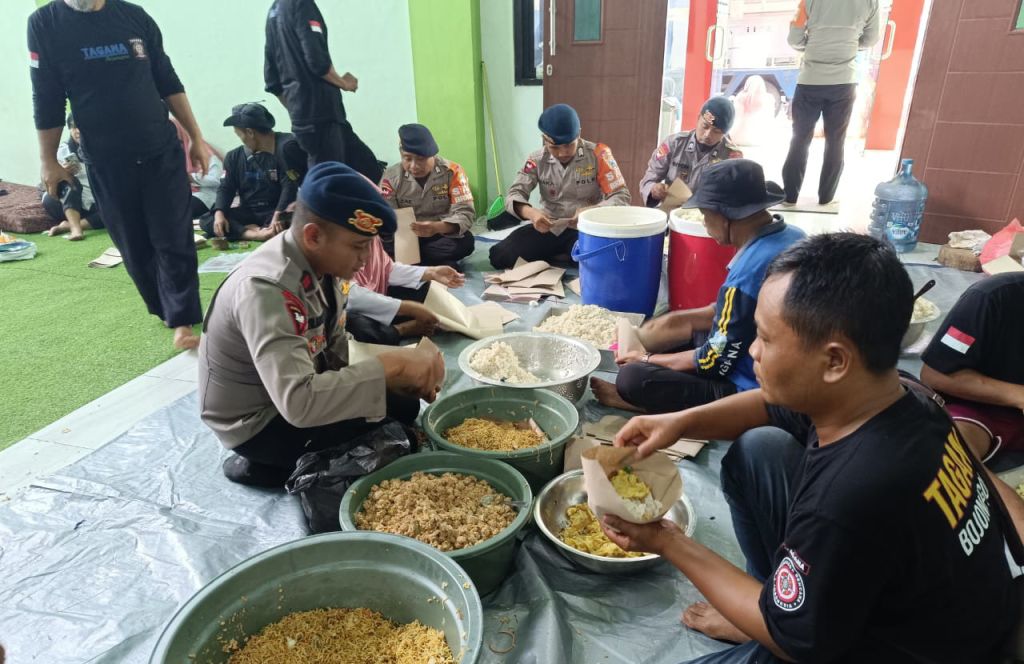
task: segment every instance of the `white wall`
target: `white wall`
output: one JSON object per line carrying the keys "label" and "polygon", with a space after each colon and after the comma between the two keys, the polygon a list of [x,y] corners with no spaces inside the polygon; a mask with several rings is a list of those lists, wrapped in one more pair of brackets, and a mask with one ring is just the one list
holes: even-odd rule
{"label": "white wall", "polygon": [[[221,125],[235,103],[264,100],[278,121],[278,128],[287,132],[291,126],[286,113],[275,98],[263,91],[264,23],[270,0],[133,0],[144,6],[162,29],[166,49],[186,89],[207,141],[226,151],[238,144],[232,130]],[[339,72],[351,71],[361,81],[358,93],[343,95],[350,121],[361,138],[385,160],[397,160],[397,126],[417,119],[407,0],[319,0],[329,30],[331,52]],[[0,178],[34,185],[38,180],[38,155],[31,108],[31,91],[25,34],[26,19],[34,9],[32,0],[4,0],[0,23]]]}
{"label": "white wall", "polygon": [[39,182],[38,147],[32,113],[31,89],[26,38],[27,18],[36,9],[32,0],[4,0],[0,12],[0,178],[9,181],[33,185]]}
{"label": "white wall", "polygon": [[[482,55],[487,67],[488,81],[493,107],[495,133],[500,159],[501,183],[504,188],[508,187],[516,173],[522,166],[528,153],[541,147],[541,138],[537,126],[537,120],[543,109],[543,86],[514,86],[513,0],[480,0]],[[487,138],[488,178],[488,204],[501,192],[496,185],[493,170],[493,159],[489,134]]]}

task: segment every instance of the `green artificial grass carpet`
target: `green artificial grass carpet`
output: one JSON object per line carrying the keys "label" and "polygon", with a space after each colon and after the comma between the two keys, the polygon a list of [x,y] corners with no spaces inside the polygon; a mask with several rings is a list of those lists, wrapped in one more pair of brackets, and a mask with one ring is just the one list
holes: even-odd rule
{"label": "green artificial grass carpet", "polygon": [[[18,235],[37,244],[38,254],[33,260],[0,263],[0,351],[3,355],[0,376],[0,450],[173,357],[177,353],[172,345],[173,332],[147,311],[123,265],[110,269],[89,268],[87,264],[113,245],[106,231],[88,231],[83,242],[70,242],[63,237]],[[200,274],[201,297],[204,307],[227,274]],[[199,263],[219,253],[208,246],[199,250]]]}

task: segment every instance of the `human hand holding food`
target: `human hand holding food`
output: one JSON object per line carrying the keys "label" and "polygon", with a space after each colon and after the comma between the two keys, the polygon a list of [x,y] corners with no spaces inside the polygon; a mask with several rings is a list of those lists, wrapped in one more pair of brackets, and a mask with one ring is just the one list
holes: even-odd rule
{"label": "human hand holding food", "polygon": [[609,539],[625,551],[636,551],[663,555],[672,542],[680,538],[685,538],[684,534],[675,523],[666,519],[645,524],[639,524],[631,523],[613,515],[605,515],[601,522],[602,530]]}
{"label": "human hand holding food", "polygon": [[429,402],[433,402],[441,388],[445,373],[444,361],[440,352],[435,349],[415,348],[382,353],[378,357],[385,369],[386,384],[388,389],[398,393],[423,399]]}
{"label": "human hand holding food", "polygon": [[650,193],[650,197],[656,200],[660,201],[664,200],[667,196],[669,188],[667,184],[658,182],[660,183],[655,184]]}
{"label": "human hand holding food", "polygon": [[654,452],[668,447],[675,443],[681,436],[680,418],[685,417],[685,413],[671,413],[659,415],[641,416],[631,418],[618,433],[613,444],[618,447],[637,446],[637,457],[644,459]]}
{"label": "human hand holding food", "polygon": [[423,281],[435,281],[449,288],[459,288],[465,284],[465,276],[450,266],[436,266],[428,268],[424,273]]}

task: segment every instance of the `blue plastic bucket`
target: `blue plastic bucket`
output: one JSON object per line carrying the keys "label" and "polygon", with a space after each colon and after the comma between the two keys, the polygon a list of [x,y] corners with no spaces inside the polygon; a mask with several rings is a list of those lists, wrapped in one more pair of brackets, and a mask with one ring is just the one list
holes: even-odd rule
{"label": "blue plastic bucket", "polygon": [[612,311],[641,313],[648,317],[653,315],[657,300],[661,279],[667,215],[661,210],[639,207],[610,206],[590,209],[580,214],[578,226],[579,238],[572,251],[572,258],[580,264],[582,303],[597,305]]}

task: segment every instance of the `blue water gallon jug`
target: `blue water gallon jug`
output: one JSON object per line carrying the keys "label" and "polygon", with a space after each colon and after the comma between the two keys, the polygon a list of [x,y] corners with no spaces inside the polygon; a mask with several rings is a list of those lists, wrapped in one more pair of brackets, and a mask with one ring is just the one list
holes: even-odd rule
{"label": "blue water gallon jug", "polygon": [[897,252],[912,252],[916,246],[928,194],[928,188],[912,175],[913,159],[902,159],[900,172],[892,180],[880,184],[876,187],[869,233],[876,238],[885,240],[894,246]]}

